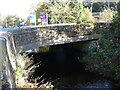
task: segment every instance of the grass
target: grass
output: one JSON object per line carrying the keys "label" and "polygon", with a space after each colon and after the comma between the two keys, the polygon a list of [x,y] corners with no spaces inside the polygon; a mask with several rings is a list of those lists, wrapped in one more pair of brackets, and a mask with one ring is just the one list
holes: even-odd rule
{"label": "grass", "polygon": [[26,53],[22,53],[24,54],[17,54],[16,56],[16,60],[17,64],[16,67],[17,67],[14,71],[15,79],[17,88],[52,88],[54,86],[50,83],[52,82],[47,82],[43,84],[39,85],[39,87],[37,85],[41,82],[36,82],[37,80],[38,79],[43,77],[44,76],[38,77],[35,79],[32,80],[35,82],[31,83],[30,83],[28,79],[29,73],[32,73],[30,72],[34,73],[35,69],[38,67],[40,67],[40,62],[36,64],[33,64],[34,60],[33,62],[33,57],[30,57],[30,59]]}

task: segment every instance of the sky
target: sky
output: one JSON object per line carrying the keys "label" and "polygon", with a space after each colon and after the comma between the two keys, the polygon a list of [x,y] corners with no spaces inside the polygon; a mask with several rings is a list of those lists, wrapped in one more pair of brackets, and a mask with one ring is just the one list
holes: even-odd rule
{"label": "sky", "polygon": [[32,4],[34,4],[39,0],[0,0],[0,13],[2,13],[4,15],[17,15],[25,19],[28,15],[29,12],[28,12]]}
{"label": "sky", "polygon": [[[25,19],[29,14],[29,12],[28,12],[32,4],[34,4],[38,2],[39,1],[50,1],[48,0],[0,0],[0,13],[2,13],[4,15],[17,15]],[[88,0],[86,1],[90,1],[92,0]],[[100,1],[102,0],[97,0]],[[111,0],[107,0],[110,1],[111,1]],[[120,0],[117,0],[119,1],[120,1]],[[112,0],[113,1],[115,0]]]}

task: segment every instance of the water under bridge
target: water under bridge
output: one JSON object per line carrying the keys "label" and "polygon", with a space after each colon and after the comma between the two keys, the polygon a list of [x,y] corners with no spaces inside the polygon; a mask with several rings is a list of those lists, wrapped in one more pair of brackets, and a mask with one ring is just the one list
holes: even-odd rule
{"label": "water under bridge", "polygon": [[90,46],[92,41],[100,39],[101,36],[108,30],[109,30],[109,24],[103,23],[94,23],[94,24],[89,23],[87,24],[82,24],[78,25],[74,24],[56,24],[52,25],[36,26],[30,26],[17,28],[3,29],[0,30],[0,69],[0,74],[2,77],[2,72],[3,64],[2,66],[3,61],[5,61],[7,66],[7,69],[9,80],[11,87],[15,87],[14,82],[14,76],[11,69],[9,68],[15,68],[14,66],[15,61],[15,57],[17,53],[22,52],[29,50],[38,48],[44,46],[49,46],[63,44],[69,43],[73,43],[72,46],[76,47],[79,49],[89,49]]}

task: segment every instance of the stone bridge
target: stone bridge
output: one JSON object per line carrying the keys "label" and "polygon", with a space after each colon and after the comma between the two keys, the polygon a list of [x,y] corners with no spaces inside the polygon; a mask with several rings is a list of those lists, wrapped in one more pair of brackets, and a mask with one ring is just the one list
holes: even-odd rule
{"label": "stone bridge", "polygon": [[[59,24],[40,26],[30,26],[17,28],[5,29],[1,29],[0,32],[0,72],[1,78],[2,80],[2,76],[3,64],[6,65],[7,73],[8,80],[11,86],[11,87],[15,87],[14,80],[13,76],[14,77],[13,73],[11,69],[16,67],[14,67],[15,60],[15,56],[18,52],[22,52],[28,50],[37,48],[43,46],[48,46],[61,44],[77,42],[90,41],[99,39],[103,33],[104,34],[108,29],[109,31],[108,27],[109,25],[105,23],[93,23],[95,24],[88,23],[90,24],[82,24],[78,25],[74,24]],[[1,83],[0,81],[0,85],[2,85]]]}

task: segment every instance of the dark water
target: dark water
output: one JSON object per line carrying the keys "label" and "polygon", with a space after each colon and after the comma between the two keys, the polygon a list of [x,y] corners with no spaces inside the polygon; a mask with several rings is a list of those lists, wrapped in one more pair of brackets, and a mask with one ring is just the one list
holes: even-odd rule
{"label": "dark water", "polygon": [[[77,88],[77,89],[84,88],[105,88],[109,89],[112,88],[112,84],[111,84],[110,80],[108,80],[101,76],[96,73],[91,72],[87,71],[85,71],[84,64],[79,61],[81,59],[82,59],[84,52],[81,51],[73,48],[67,45],[62,45],[58,46],[53,46],[50,48],[50,52],[44,53],[33,53],[29,54],[29,56],[33,55],[34,60],[34,64],[41,62],[39,67],[36,68],[34,72],[30,74],[29,79],[30,82],[33,82],[35,78],[41,77],[42,75],[44,76],[36,81],[40,83],[39,84],[38,86],[48,81],[52,82],[52,83],[54,86],[54,88],[59,88],[57,89],[65,88],[69,88],[73,89],[73,90]],[[43,81],[43,82],[40,81],[44,80]],[[79,59],[78,57],[79,55]]]}

